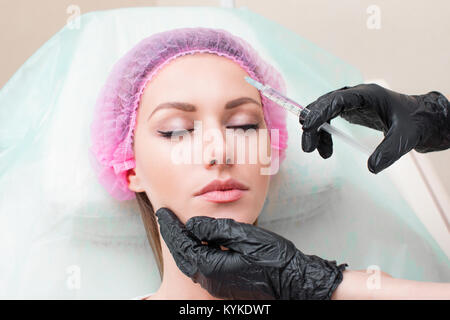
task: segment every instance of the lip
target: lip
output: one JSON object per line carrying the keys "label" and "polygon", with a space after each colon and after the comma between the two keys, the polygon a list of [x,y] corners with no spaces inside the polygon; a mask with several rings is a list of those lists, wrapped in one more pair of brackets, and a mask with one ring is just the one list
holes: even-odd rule
{"label": "lip", "polygon": [[194,196],[199,196],[208,201],[219,203],[231,202],[240,199],[249,188],[245,185],[234,179],[231,178],[226,180],[214,180],[199,191],[194,194]]}

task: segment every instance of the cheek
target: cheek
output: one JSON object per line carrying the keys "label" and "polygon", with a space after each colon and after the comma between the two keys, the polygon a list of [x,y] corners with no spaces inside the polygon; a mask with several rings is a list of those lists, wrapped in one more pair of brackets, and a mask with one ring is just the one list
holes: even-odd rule
{"label": "cheek", "polygon": [[[264,138],[266,142],[262,145],[265,145],[265,150],[262,150],[261,154],[263,154],[263,161],[259,160],[257,176],[256,180],[258,181],[257,189],[258,187],[258,193],[261,198],[259,199],[261,203],[261,210],[268,192],[270,181],[270,175],[268,174],[271,163],[270,160],[273,155],[273,151],[271,148],[271,142],[269,133],[267,133],[267,138]],[[267,126],[266,129],[267,131]]]}
{"label": "cheek", "polygon": [[186,191],[181,190],[183,184],[179,183],[183,176],[183,165],[176,165],[172,164],[171,153],[172,149],[170,143],[165,141],[161,138],[155,137],[140,139],[136,137],[135,155],[136,159],[136,165],[139,169],[139,177],[156,211],[160,206],[167,206],[172,208],[176,203],[177,199],[180,199],[179,195]]}
{"label": "cheek", "polygon": [[[241,222],[252,223],[257,219],[263,208],[268,191],[270,182],[270,175],[268,175],[270,165],[271,147],[269,135],[266,139],[263,134],[258,136],[257,158],[257,163],[252,163],[242,164],[238,170],[249,184],[252,191],[251,196],[246,203],[247,208],[245,209],[246,214],[240,218]],[[251,150],[247,149],[247,152],[255,152]]]}
{"label": "cheek", "polygon": [[[265,201],[268,192],[270,180],[270,175],[261,174],[260,170],[264,166],[257,166],[253,165],[251,171],[252,176],[251,177],[253,193],[254,199],[253,197],[253,202],[252,206],[254,207],[255,213],[256,211],[258,216],[261,211]],[[257,215],[255,218],[256,219]]]}

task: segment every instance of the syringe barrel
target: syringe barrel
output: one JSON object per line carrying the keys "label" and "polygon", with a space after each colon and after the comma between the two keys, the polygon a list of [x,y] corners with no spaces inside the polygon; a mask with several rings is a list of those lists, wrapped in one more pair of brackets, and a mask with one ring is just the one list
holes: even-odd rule
{"label": "syringe barrel", "polygon": [[274,100],[279,104],[283,106],[294,114],[299,118],[303,120],[310,111],[310,110],[305,108],[296,102],[286,97],[275,89],[272,88],[268,86],[265,86],[263,90],[260,90],[262,94],[268,97],[272,100]]}

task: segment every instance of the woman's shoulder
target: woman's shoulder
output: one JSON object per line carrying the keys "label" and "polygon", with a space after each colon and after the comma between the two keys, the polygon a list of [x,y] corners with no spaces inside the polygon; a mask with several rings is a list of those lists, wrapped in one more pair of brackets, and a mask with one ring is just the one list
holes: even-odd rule
{"label": "woman's shoulder", "polygon": [[154,294],[155,293],[148,293],[150,294],[141,295],[130,299],[133,300],[144,300],[150,296]]}

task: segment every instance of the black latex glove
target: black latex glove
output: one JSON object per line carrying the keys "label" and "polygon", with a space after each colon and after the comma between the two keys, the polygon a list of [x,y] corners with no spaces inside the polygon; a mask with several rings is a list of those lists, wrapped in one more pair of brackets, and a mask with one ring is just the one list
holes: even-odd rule
{"label": "black latex glove", "polygon": [[[348,264],[337,266],[335,261],[328,261],[314,255],[306,255],[297,249],[292,242],[272,232],[249,224],[239,223],[231,219],[217,219],[206,217],[194,217],[188,220],[185,227],[169,208],[160,208],[156,213],[160,227],[160,232],[174,259],[180,270],[195,282],[199,284],[215,297],[226,299],[330,299],[333,292],[341,282],[343,277],[342,272]],[[221,250],[220,245],[225,247],[230,250]],[[200,241],[205,241],[209,244],[204,246]]]}
{"label": "black latex glove", "polygon": [[362,84],[352,87],[344,87],[326,94],[307,106],[310,111],[307,115],[301,114],[299,121],[303,126],[302,143],[302,149],[306,152],[312,152],[317,148],[321,156],[325,159],[331,156],[333,151],[331,135],[323,130],[317,132],[317,128],[339,115],[347,121],[378,130],[383,131],[385,138],[368,159],[368,168],[373,173],[378,173],[388,167],[412,149],[422,153],[443,150],[450,148],[450,104],[447,98],[440,93],[435,91],[422,95],[405,95],[384,88],[375,84]]}

